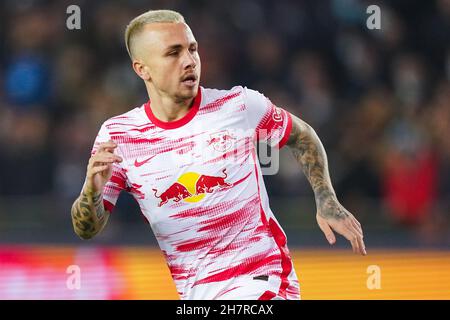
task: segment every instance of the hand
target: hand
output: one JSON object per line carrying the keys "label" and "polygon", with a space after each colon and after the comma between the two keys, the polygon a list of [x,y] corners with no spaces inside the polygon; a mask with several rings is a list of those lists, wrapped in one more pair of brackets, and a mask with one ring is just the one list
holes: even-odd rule
{"label": "hand", "polygon": [[111,140],[107,142],[100,144],[98,148],[96,153],[90,158],[88,163],[87,170],[86,189],[87,193],[91,193],[95,194],[102,191],[107,181],[111,178],[113,167],[113,163],[119,163],[123,161],[121,157],[114,154],[114,151],[117,146],[117,144]]}
{"label": "hand", "polygon": [[353,215],[349,212],[336,200],[329,199],[324,205],[320,206],[316,216],[317,221],[320,228],[322,230],[330,244],[334,244],[336,240],[333,230],[340,234],[350,241],[353,249],[353,253],[365,255],[367,254],[363,240],[363,234],[361,225]]}

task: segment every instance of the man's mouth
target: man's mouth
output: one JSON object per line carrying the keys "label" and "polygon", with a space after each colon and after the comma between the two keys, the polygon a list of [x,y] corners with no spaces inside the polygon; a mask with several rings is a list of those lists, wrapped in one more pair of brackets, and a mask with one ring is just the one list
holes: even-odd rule
{"label": "man's mouth", "polygon": [[197,76],[192,74],[193,75],[188,75],[183,78],[181,82],[184,84],[191,86],[195,85],[195,84],[197,81]]}

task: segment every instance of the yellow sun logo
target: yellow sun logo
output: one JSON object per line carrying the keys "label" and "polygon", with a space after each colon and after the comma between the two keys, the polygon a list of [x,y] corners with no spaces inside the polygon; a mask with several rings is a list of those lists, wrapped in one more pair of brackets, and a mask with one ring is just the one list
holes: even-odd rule
{"label": "yellow sun logo", "polygon": [[193,172],[189,172],[180,176],[177,181],[178,182],[184,186],[185,186],[189,193],[193,195],[194,196],[188,197],[183,199],[184,201],[192,203],[200,201],[205,197],[205,193],[203,193],[196,195],[196,184],[200,176],[200,174]]}

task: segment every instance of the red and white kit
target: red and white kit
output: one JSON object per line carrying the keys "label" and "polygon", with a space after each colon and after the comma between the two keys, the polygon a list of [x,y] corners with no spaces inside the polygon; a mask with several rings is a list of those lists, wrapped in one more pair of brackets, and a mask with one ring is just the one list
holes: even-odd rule
{"label": "red and white kit", "polygon": [[122,115],[111,118],[102,125],[93,148],[93,154],[100,143],[112,140],[119,145],[115,152],[125,160],[119,164],[114,164],[113,175],[104,190],[104,204],[107,210],[112,211],[122,189],[130,192],[138,202],[155,235],[164,254],[181,299],[300,299],[299,285],[287,245],[286,237],[269,206],[269,202],[256,152],[255,138],[267,140],[270,145],[281,147],[287,142],[293,122],[289,113],[275,106],[263,95],[256,91],[238,86],[228,90],[219,90],[200,87],[192,107],[184,117],[172,122],[159,121],[153,114],[149,102]]}

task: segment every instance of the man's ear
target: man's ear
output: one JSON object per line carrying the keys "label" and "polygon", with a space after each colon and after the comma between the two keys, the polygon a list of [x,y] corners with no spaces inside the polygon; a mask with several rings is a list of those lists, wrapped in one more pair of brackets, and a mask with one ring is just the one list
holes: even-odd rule
{"label": "man's ear", "polygon": [[133,69],[140,78],[147,81],[151,79],[150,73],[148,67],[143,64],[140,60],[133,60],[132,65]]}

